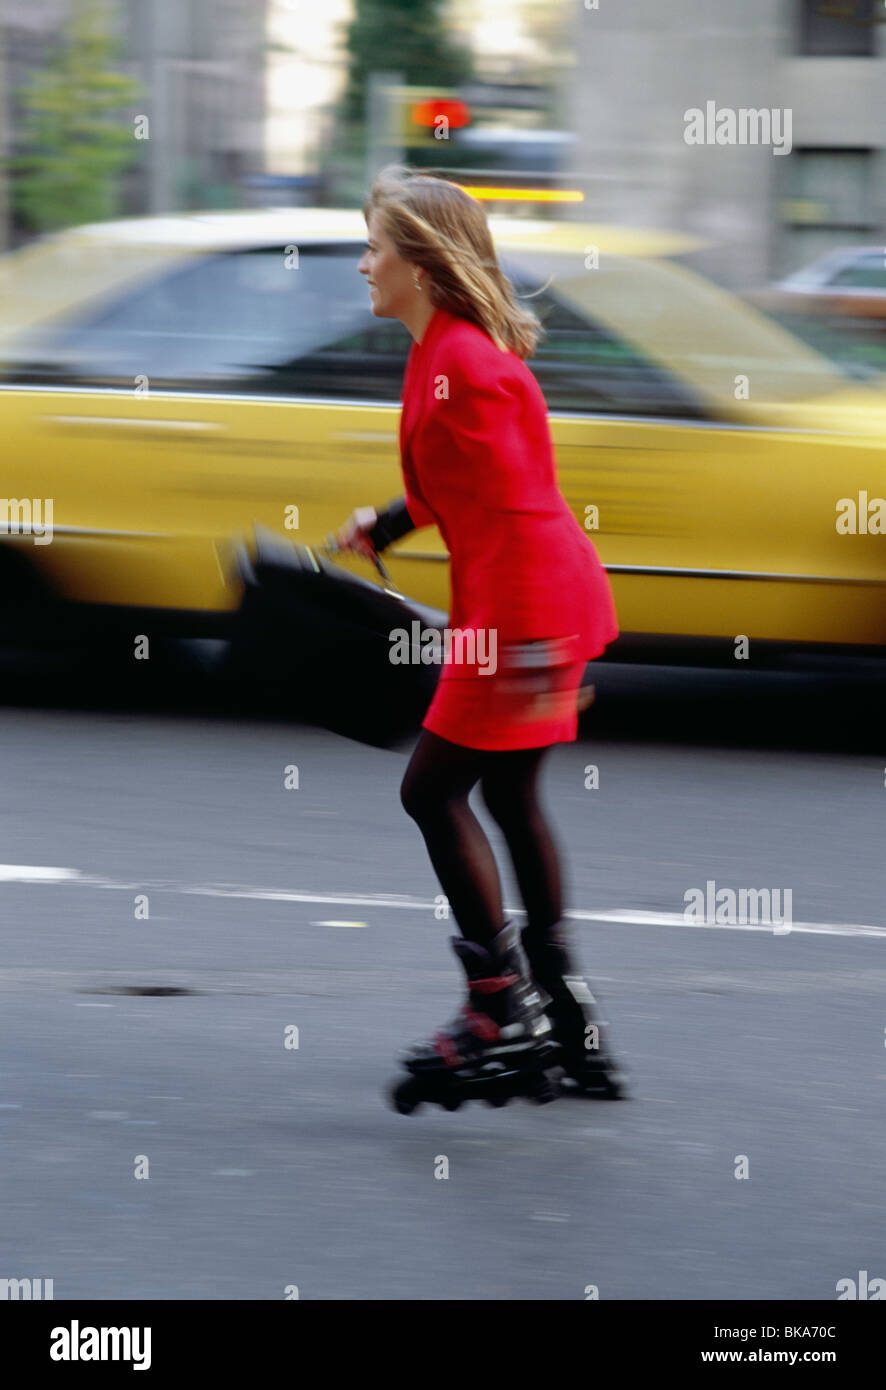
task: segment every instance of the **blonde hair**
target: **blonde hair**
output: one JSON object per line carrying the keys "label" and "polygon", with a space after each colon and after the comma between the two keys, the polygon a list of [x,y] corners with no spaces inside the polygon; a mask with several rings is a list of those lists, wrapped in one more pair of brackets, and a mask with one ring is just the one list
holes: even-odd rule
{"label": "blonde hair", "polygon": [[371,213],[377,212],[400,257],[427,270],[432,304],[480,326],[501,350],[511,350],[523,359],[532,353],[543,330],[535,315],[519,306],[512,285],[499,266],[485,212],[479,202],[449,180],[392,163],[379,172],[362,209],[368,224]]}

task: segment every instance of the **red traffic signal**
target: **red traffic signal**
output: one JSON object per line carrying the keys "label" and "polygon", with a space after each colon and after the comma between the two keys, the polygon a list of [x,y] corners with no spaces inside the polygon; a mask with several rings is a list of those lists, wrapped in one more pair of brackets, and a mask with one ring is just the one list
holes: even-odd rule
{"label": "red traffic signal", "polygon": [[424,128],[433,128],[441,118],[445,118],[450,129],[462,128],[470,123],[470,112],[466,103],[457,99],[440,97],[428,99],[414,103],[410,109],[410,119],[412,124]]}

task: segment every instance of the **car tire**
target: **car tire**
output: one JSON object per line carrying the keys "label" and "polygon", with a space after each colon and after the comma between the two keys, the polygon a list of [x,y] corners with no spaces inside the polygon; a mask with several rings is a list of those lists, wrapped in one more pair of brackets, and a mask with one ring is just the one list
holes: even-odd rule
{"label": "car tire", "polygon": [[19,553],[8,546],[0,546],[0,642],[27,645],[38,645],[57,638],[61,629],[59,605],[54,591],[36,568]]}

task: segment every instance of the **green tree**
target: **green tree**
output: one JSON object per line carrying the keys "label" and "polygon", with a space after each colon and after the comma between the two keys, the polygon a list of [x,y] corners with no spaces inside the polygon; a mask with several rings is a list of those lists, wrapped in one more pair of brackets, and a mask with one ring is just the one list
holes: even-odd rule
{"label": "green tree", "polygon": [[473,73],[470,51],[451,42],[441,15],[444,0],[356,0],[355,14],[347,33],[348,78],[341,111],[345,120],[361,122],[364,117],[368,74],[374,71],[395,70],[402,73],[405,84],[450,87],[467,79]]}
{"label": "green tree", "polygon": [[[354,16],[347,29],[344,44],[347,55],[347,82],[341,99],[337,105],[327,161],[331,167],[332,200],[335,204],[360,206],[366,191],[366,153],[367,149],[366,104],[369,74],[376,71],[399,71],[405,84],[449,88],[474,76],[471,51],[450,39],[442,14],[445,0],[355,0]],[[421,163],[432,163],[435,168],[445,162],[448,152],[440,141],[440,147],[425,151]]]}
{"label": "green tree", "polygon": [[12,184],[13,206],[23,225],[40,233],[80,223],[103,220],[115,215],[118,205],[118,176],[139,152],[132,124],[120,119],[119,112],[144,92],[142,86],[112,67],[119,48],[111,33],[104,5],[94,0],[75,0],[75,10],[68,22],[61,46],[52,52],[45,69],[36,74],[29,86],[18,91],[24,111],[20,147],[25,152],[6,161],[17,172]]}

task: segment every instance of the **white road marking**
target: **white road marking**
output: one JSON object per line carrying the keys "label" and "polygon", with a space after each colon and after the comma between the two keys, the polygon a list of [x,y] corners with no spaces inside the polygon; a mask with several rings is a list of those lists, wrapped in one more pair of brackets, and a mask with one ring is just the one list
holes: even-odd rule
{"label": "white road marking", "polygon": [[55,882],[76,879],[80,876],[79,871],[52,867],[6,865],[0,864],[0,881],[19,882]]}
{"label": "white road marking", "polygon": [[[360,895],[338,894],[317,894],[252,886],[179,884],[166,881],[123,882],[67,868],[0,864],[0,883],[59,884],[127,891],[146,890],[203,896],[312,904],[359,906],[383,910],[398,909],[432,911],[438,906],[434,901],[400,895],[372,894]],[[787,936],[796,933],[841,935],[886,938],[886,926],[847,923],[767,922],[740,924],[687,920],[681,912],[657,912],[635,909],[623,909],[595,912],[576,909],[564,914],[575,921],[644,926],[664,926],[723,931],[755,931]],[[367,924],[329,920],[316,925],[358,926]],[[507,917],[525,915],[522,908],[505,906]]]}
{"label": "white road marking", "polygon": [[779,922],[767,922],[740,924],[728,924],[706,921],[686,920],[682,913],[653,912],[634,910],[616,910],[602,913],[568,912],[568,916],[581,920],[639,925],[655,925],[745,931],[764,931],[779,935],[787,935],[796,932],[886,937],[886,927],[858,924],[793,922],[783,924]]}
{"label": "white road marking", "polygon": [[361,921],[339,920],[330,919],[326,920],[315,920],[309,925],[344,928],[364,928],[369,925],[365,922]]}

